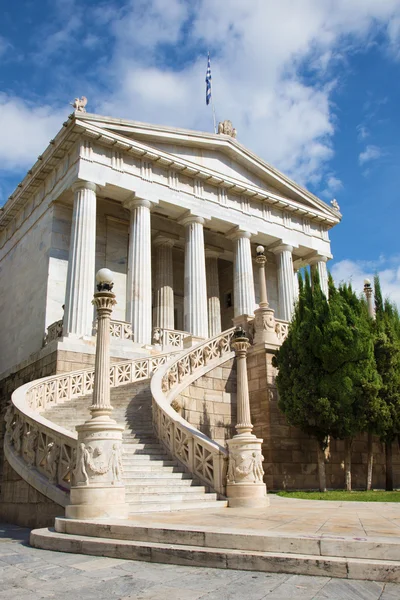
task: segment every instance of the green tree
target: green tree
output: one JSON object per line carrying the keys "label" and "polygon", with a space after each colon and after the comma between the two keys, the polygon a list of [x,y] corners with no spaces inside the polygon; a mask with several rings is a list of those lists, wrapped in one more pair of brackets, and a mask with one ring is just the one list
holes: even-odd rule
{"label": "green tree", "polygon": [[279,369],[277,384],[280,396],[279,405],[290,423],[316,439],[318,452],[318,465],[320,489],[326,489],[325,478],[324,452],[329,436],[346,440],[346,488],[351,490],[351,444],[355,434],[365,430],[368,413],[377,402],[378,392],[380,383],[375,364],[373,340],[366,306],[354,293],[350,286],[341,286],[337,290],[329,277],[329,303],[322,292],[317,274],[313,278],[312,286],[307,272],[304,285],[300,277],[299,282],[300,291],[298,304],[287,338],[277,354],[276,364]]}
{"label": "green tree", "polygon": [[381,441],[385,443],[386,465],[386,490],[393,490],[393,473],[392,454],[393,442],[400,437],[400,318],[396,307],[386,299],[383,303],[379,277],[375,275],[374,282],[376,319],[375,324],[375,357],[377,368],[381,378],[382,384],[379,396],[384,406],[383,418],[378,431]]}
{"label": "green tree", "polygon": [[328,442],[328,437],[336,417],[332,409],[328,398],[321,394],[320,385],[322,366],[322,362],[315,350],[316,346],[320,345],[323,334],[323,328],[329,312],[328,302],[322,292],[317,277],[312,288],[309,275],[306,270],[304,283],[299,273],[299,297],[286,340],[278,351],[274,361],[279,370],[276,381],[279,393],[279,406],[286,416],[288,422],[316,440],[318,462],[319,486],[321,491],[326,491],[326,482],[324,452]]}

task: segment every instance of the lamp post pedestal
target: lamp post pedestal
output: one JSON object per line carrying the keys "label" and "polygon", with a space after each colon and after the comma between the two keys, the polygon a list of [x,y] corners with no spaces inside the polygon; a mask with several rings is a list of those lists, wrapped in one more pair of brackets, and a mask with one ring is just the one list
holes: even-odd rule
{"label": "lamp post pedestal", "polygon": [[280,344],[276,331],[276,326],[274,310],[269,305],[267,296],[267,292],[265,271],[266,257],[264,254],[264,247],[258,245],[256,261],[259,267],[259,283],[260,299],[259,308],[254,311],[255,316],[254,321],[254,345],[265,344],[279,346]]}
{"label": "lamp post pedestal", "polygon": [[237,423],[236,427],[237,433],[233,438],[227,441],[229,453],[229,459],[226,488],[229,507],[245,507],[249,508],[264,507],[269,504],[266,486],[263,480],[264,473],[263,469],[262,440],[251,433],[253,428],[251,421],[247,371],[247,351],[250,345],[244,331],[239,329],[235,332],[232,344],[236,354],[237,362]]}
{"label": "lamp post pedestal", "polygon": [[93,400],[90,410],[91,418],[83,424],[76,427],[78,434],[78,444],[70,496],[70,504],[66,508],[66,516],[70,518],[83,519],[104,518],[108,517],[121,519],[128,518],[129,507],[125,500],[125,488],[123,480],[122,453],[122,432],[125,428],[110,417],[113,409],[110,403],[110,320],[113,307],[116,303],[115,296],[112,292],[112,273],[105,269],[101,269],[96,276],[98,292],[94,296],[93,303],[97,308],[98,325],[96,349]]}

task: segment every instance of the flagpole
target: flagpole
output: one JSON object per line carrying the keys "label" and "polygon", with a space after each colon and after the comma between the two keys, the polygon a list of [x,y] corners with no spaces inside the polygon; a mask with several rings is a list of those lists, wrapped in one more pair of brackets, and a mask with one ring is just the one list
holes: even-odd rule
{"label": "flagpole", "polygon": [[211,100],[212,108],[213,118],[214,134],[218,133],[217,132],[216,125],[216,120],[214,104],[212,96],[211,95]]}

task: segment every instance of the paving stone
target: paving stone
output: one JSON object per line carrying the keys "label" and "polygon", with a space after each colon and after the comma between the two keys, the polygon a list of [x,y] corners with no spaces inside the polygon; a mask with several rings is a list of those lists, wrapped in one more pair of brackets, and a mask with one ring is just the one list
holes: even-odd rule
{"label": "paving stone", "polygon": [[[313,600],[376,600],[381,599],[381,595],[385,584],[378,582],[332,579],[314,596]],[[399,597],[399,587],[397,587],[397,600]]]}

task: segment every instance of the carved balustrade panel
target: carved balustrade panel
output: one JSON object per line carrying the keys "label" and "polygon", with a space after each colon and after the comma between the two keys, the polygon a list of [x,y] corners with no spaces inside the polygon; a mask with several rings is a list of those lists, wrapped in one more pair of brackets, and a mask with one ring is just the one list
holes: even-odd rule
{"label": "carved balustrade panel", "polygon": [[182,463],[196,476],[219,493],[224,495],[226,480],[226,468],[228,453],[223,447],[211,440],[181,417],[179,413],[174,410],[175,399],[185,386],[234,355],[231,346],[234,328],[200,344],[180,355],[161,368],[151,382],[151,387],[153,399],[153,427],[158,437],[164,444],[170,453]]}
{"label": "carved balustrade panel", "polygon": [[[35,471],[51,485],[65,491],[69,490],[75,466],[77,438],[76,434],[59,427],[40,416],[41,412],[54,405],[88,395],[93,392],[94,378],[94,369],[89,369],[51,376],[36,383],[26,384],[15,391],[5,416],[6,429],[5,444],[7,451],[15,457],[14,466],[18,469],[21,461],[33,475]],[[172,357],[180,352],[174,352],[158,356],[136,359],[113,364],[110,368],[110,382],[112,387],[116,387],[137,381],[147,380]],[[174,424],[164,421],[164,438],[167,443],[173,445],[174,439],[173,430]],[[24,470],[21,466],[20,476],[24,476]]]}
{"label": "carved balustrade panel", "polygon": [[289,328],[289,323],[290,322],[277,319],[275,319],[275,329],[277,336],[281,343],[283,343],[286,338],[288,334]]}

